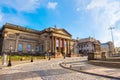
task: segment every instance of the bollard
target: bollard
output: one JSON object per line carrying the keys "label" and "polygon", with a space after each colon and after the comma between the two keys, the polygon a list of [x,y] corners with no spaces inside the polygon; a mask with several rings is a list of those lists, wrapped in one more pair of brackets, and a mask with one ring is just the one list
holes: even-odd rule
{"label": "bollard", "polygon": [[80,70],[82,70],[81,66],[80,65]]}
{"label": "bollard", "polygon": [[70,68],[72,68],[72,65],[70,65]]}
{"label": "bollard", "polygon": [[31,58],[31,62],[33,62],[33,58]]}
{"label": "bollard", "polygon": [[63,64],[66,66],[66,63]]}

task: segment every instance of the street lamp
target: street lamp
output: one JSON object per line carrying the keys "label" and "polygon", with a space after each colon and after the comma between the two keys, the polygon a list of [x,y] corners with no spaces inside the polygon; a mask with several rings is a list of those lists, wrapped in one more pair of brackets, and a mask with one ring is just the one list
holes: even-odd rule
{"label": "street lamp", "polygon": [[9,57],[8,66],[12,66],[11,59],[11,53],[12,47],[11,45],[9,49],[10,49]]}
{"label": "street lamp", "polygon": [[46,58],[45,59],[46,52],[43,54],[44,58],[45,60]]}
{"label": "street lamp", "polygon": [[31,54],[32,52],[31,56],[32,54],[31,58],[31,62],[33,62],[33,50],[34,52],[33,48]]}
{"label": "street lamp", "polygon": [[49,56],[48,60],[52,59],[50,57],[50,53],[51,51],[49,49],[48,54],[48,58]]}
{"label": "street lamp", "polygon": [[[115,46],[114,43],[113,33],[113,29],[115,29],[115,27],[110,27],[107,29],[111,30],[111,34],[113,45],[114,46]],[[113,52],[112,54],[116,53],[115,52],[115,48]]]}

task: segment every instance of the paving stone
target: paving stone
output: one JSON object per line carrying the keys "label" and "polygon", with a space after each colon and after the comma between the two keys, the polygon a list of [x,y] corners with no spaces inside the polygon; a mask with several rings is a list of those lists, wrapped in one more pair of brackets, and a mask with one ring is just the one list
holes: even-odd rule
{"label": "paving stone", "polygon": [[[28,63],[16,66],[10,67],[12,68],[4,69],[2,70],[2,74],[0,76],[0,80],[113,80],[108,78],[103,77],[90,75],[78,72],[77,72],[70,70],[65,69],[59,66],[59,63],[62,63],[64,60],[62,59],[54,59],[49,61],[47,60],[43,61],[39,61],[31,63]],[[71,58],[73,59],[68,58],[67,60],[66,58],[65,61],[75,61],[77,60],[78,61],[83,59],[81,58]],[[83,58],[84,61],[86,59],[84,58]]]}

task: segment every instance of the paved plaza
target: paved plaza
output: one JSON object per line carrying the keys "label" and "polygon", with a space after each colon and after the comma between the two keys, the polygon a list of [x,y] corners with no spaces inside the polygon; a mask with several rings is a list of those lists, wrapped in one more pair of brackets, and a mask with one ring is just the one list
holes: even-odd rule
{"label": "paved plaza", "polygon": [[0,80],[116,80],[114,79],[109,78],[93,75],[87,74],[74,71],[60,67],[59,63],[65,62],[78,61],[84,61],[87,59],[84,57],[82,58],[78,57],[77,58],[73,58],[61,59],[63,58],[59,59],[53,59],[49,61],[50,60],[42,60],[38,61],[38,60],[32,63],[28,62],[30,63],[26,63],[17,65],[14,66],[1,69],[0,76]]}

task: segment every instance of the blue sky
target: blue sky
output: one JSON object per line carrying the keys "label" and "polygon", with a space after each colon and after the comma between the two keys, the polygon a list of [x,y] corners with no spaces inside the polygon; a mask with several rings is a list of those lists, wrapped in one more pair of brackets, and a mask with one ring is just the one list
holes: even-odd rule
{"label": "blue sky", "polygon": [[58,28],[65,28],[68,32],[72,34],[74,39],[77,37],[81,38],[85,38],[90,36],[95,38],[99,40],[104,43],[105,42],[113,40],[111,38],[110,30],[107,29],[111,26],[116,28],[113,31],[114,38],[115,44],[116,46],[120,46],[120,0],[1,0],[0,3],[0,27],[7,22],[23,26],[34,29],[39,30],[43,30],[44,28],[53,27],[54,27],[55,24]]}

